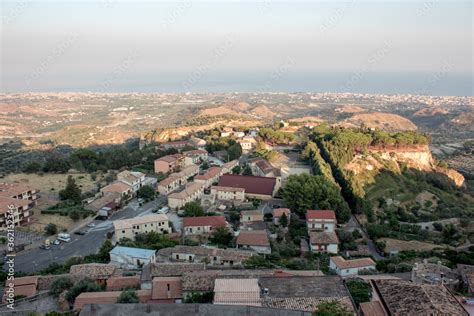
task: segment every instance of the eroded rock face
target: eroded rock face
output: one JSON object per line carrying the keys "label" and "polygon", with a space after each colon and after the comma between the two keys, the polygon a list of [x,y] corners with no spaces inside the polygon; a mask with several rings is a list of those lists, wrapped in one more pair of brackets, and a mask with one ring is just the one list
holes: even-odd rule
{"label": "eroded rock face", "polygon": [[453,169],[449,169],[437,168],[437,172],[442,173],[444,174],[454,182],[456,186],[461,187],[465,186],[465,179],[463,175],[457,171]]}

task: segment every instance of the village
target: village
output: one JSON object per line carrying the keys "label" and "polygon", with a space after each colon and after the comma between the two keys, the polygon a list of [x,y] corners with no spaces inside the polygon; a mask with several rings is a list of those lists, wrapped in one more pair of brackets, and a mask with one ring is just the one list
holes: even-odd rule
{"label": "village", "polygon": [[[474,266],[464,265],[451,269],[439,263],[420,262],[409,272],[386,273],[377,269],[377,261],[385,260],[355,218],[345,222],[338,221],[339,209],[306,209],[302,215],[290,210],[280,193],[291,175],[312,172],[299,163],[284,165],[270,162],[261,155],[254,155],[263,145],[257,128],[245,132],[224,127],[217,137],[234,139],[239,151],[230,158],[230,150],[207,152],[205,140],[194,135],[186,139],[159,143],[160,148],[168,154],[153,160],[154,174],[128,170],[121,170],[114,181],[100,188],[98,193],[83,201],[84,209],[93,214],[72,231],[58,232],[45,240],[37,240],[34,249],[18,250],[17,263],[30,275],[14,278],[14,296],[19,307],[27,309],[35,305],[38,311],[53,309],[90,315],[97,308],[90,304],[114,304],[131,297],[131,301],[147,304],[176,304],[176,312],[180,311],[180,303],[211,303],[217,305],[252,306],[263,310],[286,310],[311,314],[317,310],[342,311],[348,315],[392,315],[409,314],[415,310],[418,315],[445,313],[467,315],[474,285]],[[37,189],[18,183],[1,183],[0,187],[1,225],[6,226],[8,205],[15,205],[14,221],[17,226],[27,225],[40,195]],[[265,151],[290,156],[294,146],[291,142],[286,145],[265,144]],[[61,267],[61,273],[41,274],[54,263]],[[92,260],[71,262],[69,252]],[[5,286],[3,303],[7,304],[11,294]],[[346,242],[357,243],[356,250],[347,250]],[[463,291],[468,295],[461,297],[455,291]]]}

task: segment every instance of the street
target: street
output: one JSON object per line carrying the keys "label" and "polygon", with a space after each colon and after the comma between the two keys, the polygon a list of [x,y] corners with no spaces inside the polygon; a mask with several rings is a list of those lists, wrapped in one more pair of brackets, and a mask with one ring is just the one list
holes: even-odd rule
{"label": "street", "polygon": [[33,273],[48,267],[52,263],[57,263],[62,264],[68,259],[75,256],[84,256],[97,253],[103,243],[106,239],[108,232],[113,232],[113,220],[125,219],[152,214],[152,210],[157,207],[164,206],[167,199],[161,196],[158,198],[140,207],[136,201],[132,201],[122,210],[114,214],[107,220],[94,220],[95,228],[86,228],[90,230],[84,235],[71,234],[71,241],[67,243],[62,242],[58,245],[51,245],[50,251],[37,248],[18,253],[15,259],[15,272]]}

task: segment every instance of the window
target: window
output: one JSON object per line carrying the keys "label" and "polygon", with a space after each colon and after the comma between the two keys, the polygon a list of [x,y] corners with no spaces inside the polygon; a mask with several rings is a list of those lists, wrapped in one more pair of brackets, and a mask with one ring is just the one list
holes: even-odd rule
{"label": "window", "polygon": [[167,284],[167,291],[170,291],[170,284]]}
{"label": "window", "polygon": [[125,230],[122,230],[122,233],[125,234]]}
{"label": "window", "polygon": [[176,254],[176,259],[179,260],[179,254]]}

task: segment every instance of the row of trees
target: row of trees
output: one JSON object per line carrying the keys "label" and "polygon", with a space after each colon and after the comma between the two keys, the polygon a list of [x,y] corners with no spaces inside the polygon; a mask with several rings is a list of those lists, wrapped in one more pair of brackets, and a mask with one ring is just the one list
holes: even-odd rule
{"label": "row of trees", "polygon": [[266,141],[276,144],[288,144],[292,142],[297,138],[294,134],[273,129],[274,128],[261,128],[259,132],[259,136]]}

